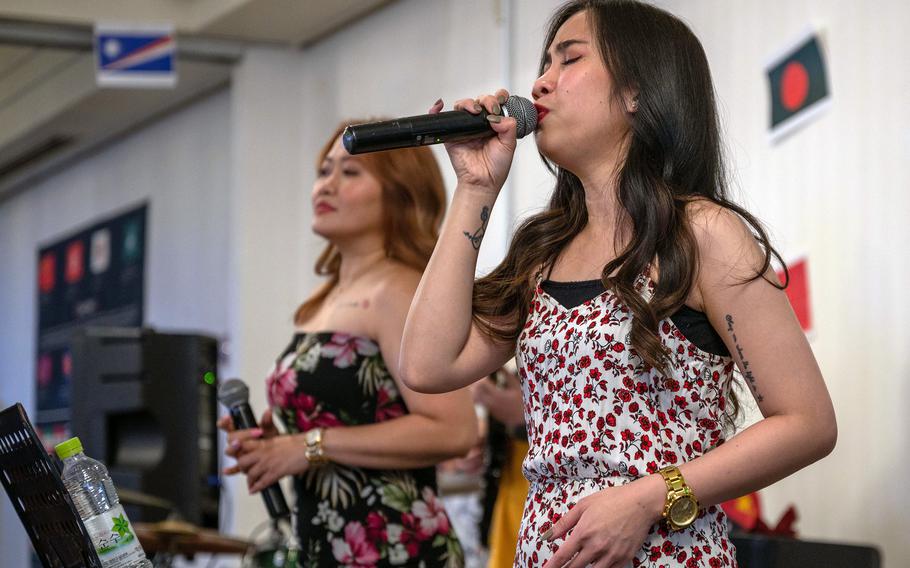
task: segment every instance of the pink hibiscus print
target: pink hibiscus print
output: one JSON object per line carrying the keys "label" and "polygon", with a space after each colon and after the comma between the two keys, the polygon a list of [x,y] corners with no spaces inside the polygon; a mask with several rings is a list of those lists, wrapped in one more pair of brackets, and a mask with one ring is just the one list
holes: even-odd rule
{"label": "pink hibiscus print", "polygon": [[377,404],[375,416],[375,421],[380,422],[405,415],[404,407],[398,402],[397,398],[398,394],[392,382],[385,382],[380,385],[377,394]]}
{"label": "pink hibiscus print", "polygon": [[280,361],[275,363],[266,379],[268,395],[270,406],[277,407],[286,407],[297,388],[297,374],[293,367],[295,357],[295,353],[290,353]]}
{"label": "pink hibiscus print", "polygon": [[420,520],[414,515],[410,513],[403,513],[401,518],[403,527],[399,538],[399,541],[405,548],[409,558],[415,558],[419,554],[420,548],[420,543],[428,539],[430,535],[424,535],[420,526]]}
{"label": "pink hibiscus print", "polygon": [[372,542],[383,544],[388,541],[387,528],[387,520],[382,514],[372,511],[367,515],[366,522],[366,530],[368,539]]}
{"label": "pink hibiscus print", "polygon": [[321,405],[318,405],[316,399],[312,396],[303,392],[298,393],[290,401],[295,410],[296,422],[297,427],[300,432],[304,432],[317,427],[329,428],[343,425],[342,421],[333,414],[322,410]]}
{"label": "pink hibiscus print", "polygon": [[354,336],[344,333],[337,333],[332,336],[331,340],[323,345],[321,352],[322,356],[329,358],[334,358],[333,363],[336,368],[345,368],[352,365],[357,355],[370,356],[375,355],[379,350],[377,345],[368,339]]}
{"label": "pink hibiscus print", "polygon": [[412,507],[412,512],[418,520],[420,533],[427,539],[437,534],[447,535],[450,529],[449,520],[441,503],[437,500],[436,495],[430,487],[424,487],[422,493],[423,501],[419,500],[415,501]]}
{"label": "pink hibiscus print", "polygon": [[380,557],[379,552],[368,540],[366,531],[363,525],[358,522],[349,522],[346,526],[344,532],[344,539],[332,539],[332,551],[336,561],[347,568],[368,568],[374,566]]}

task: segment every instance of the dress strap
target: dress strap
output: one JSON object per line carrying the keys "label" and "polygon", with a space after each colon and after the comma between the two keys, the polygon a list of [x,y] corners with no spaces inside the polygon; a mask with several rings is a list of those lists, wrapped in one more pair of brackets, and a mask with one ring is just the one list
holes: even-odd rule
{"label": "dress strap", "polygon": [[644,268],[638,276],[635,282],[634,287],[646,301],[650,301],[653,296],[654,288],[654,283],[650,276],[652,263],[647,263]]}
{"label": "dress strap", "polygon": [[[543,280],[544,279],[543,274],[546,265],[541,264],[537,269],[535,273],[534,280],[536,287],[540,287]],[[549,271],[548,274],[549,276]]]}

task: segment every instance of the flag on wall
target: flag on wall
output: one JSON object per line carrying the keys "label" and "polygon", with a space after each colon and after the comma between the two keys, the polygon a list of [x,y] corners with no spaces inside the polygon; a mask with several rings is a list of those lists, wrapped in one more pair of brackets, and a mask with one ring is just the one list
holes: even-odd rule
{"label": "flag on wall", "polygon": [[[789,278],[788,286],[785,291],[802,329],[808,336],[813,334],[813,323],[810,299],[808,272],[808,262],[806,256],[800,256],[787,263]],[[777,275],[781,282],[785,281],[783,270],[778,270]]]}
{"label": "flag on wall", "polygon": [[173,26],[135,27],[100,25],[95,26],[95,54],[98,85],[106,87],[144,88],[153,87],[174,87],[177,79],[175,65],[176,41]]}
{"label": "flag on wall", "polygon": [[812,32],[802,37],[769,62],[766,69],[770,94],[770,125],[772,141],[776,141],[815,118],[829,106],[830,96],[826,66],[817,33]]}

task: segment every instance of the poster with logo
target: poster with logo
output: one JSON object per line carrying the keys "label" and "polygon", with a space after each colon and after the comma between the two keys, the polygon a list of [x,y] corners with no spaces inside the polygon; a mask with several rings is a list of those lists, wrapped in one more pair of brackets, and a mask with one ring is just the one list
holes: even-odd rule
{"label": "poster with logo", "polygon": [[147,205],[143,205],[94,224],[40,248],[38,252],[37,275],[38,317],[36,367],[37,414],[35,421],[36,429],[48,449],[70,437],[70,392],[72,365],[69,343],[74,330],[86,325],[119,326],[141,326],[143,322],[145,255]]}

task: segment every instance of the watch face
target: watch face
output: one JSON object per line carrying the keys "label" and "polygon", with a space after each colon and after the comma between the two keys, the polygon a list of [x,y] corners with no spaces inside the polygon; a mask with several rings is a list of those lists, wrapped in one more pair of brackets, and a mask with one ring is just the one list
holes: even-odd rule
{"label": "watch face", "polygon": [[687,496],[683,496],[673,502],[668,513],[670,520],[676,525],[680,527],[685,527],[689,525],[694,521],[698,514],[698,508],[695,500]]}

